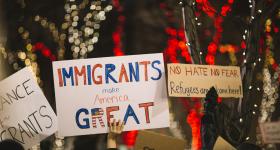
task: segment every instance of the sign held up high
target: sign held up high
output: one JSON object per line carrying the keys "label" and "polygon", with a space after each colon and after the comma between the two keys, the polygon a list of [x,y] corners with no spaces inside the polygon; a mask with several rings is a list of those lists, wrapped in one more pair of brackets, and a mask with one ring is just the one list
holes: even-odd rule
{"label": "sign held up high", "polygon": [[91,134],[106,133],[108,129],[106,124],[114,119],[124,121],[125,124],[124,131],[142,129],[169,127],[169,114],[166,89],[164,65],[162,54],[148,54],[144,55],[137,55],[116,57],[98,58],[77,60],[61,61],[53,62],[53,70],[55,90],[59,127],[59,136],[67,136]]}
{"label": "sign held up high", "polygon": [[168,72],[168,88],[169,96],[178,97],[204,97],[210,88],[210,87],[214,86],[218,93],[220,97],[243,97],[242,89],[242,85],[240,71],[240,67],[228,66],[222,66],[204,65],[182,64],[167,64]]}
{"label": "sign held up high", "polygon": [[25,149],[29,149],[34,145],[39,143],[43,139],[57,131],[57,118],[55,114],[44,95],[34,78],[31,68],[26,67],[14,74],[0,82],[0,130],[1,136],[0,141],[6,139],[11,139],[23,145]]}

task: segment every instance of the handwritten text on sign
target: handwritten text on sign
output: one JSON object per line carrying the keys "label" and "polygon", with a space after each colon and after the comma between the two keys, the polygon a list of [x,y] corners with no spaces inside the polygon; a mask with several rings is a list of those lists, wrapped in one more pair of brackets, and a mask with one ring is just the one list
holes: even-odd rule
{"label": "handwritten text on sign", "polygon": [[56,116],[35,80],[30,68],[24,68],[6,79],[0,82],[0,141],[6,139],[12,139],[20,143],[27,149],[38,143],[45,138],[50,135],[57,131],[57,121]]}
{"label": "handwritten text on sign", "polygon": [[149,54],[142,55],[115,57],[100,58],[77,60],[53,62],[53,69],[59,126],[59,135],[66,136],[103,133],[107,133],[107,122],[113,119],[124,121],[125,125],[124,130],[129,130],[168,127],[169,126],[167,98],[166,92],[164,64],[162,54]]}
{"label": "handwritten text on sign", "polygon": [[261,123],[260,125],[261,131],[263,142],[267,144],[272,143],[280,143],[280,123],[279,121],[277,122],[273,122]]}
{"label": "handwritten text on sign", "polygon": [[241,80],[240,71],[239,67],[227,66],[198,65],[184,64],[168,64],[168,88],[169,96],[180,97],[205,97],[206,94],[210,87],[214,86],[216,89],[220,97],[242,97],[242,85]]}

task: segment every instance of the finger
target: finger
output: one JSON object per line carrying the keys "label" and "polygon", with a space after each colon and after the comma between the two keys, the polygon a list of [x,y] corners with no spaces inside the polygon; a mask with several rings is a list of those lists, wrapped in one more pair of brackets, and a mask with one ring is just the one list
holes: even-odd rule
{"label": "finger", "polygon": [[109,128],[111,125],[110,120],[107,120],[107,124]]}
{"label": "finger", "polygon": [[117,131],[119,132],[121,129],[121,120],[119,119],[117,123]]}
{"label": "finger", "polygon": [[120,131],[122,132],[124,128],[124,122],[122,122],[121,125],[121,130]]}
{"label": "finger", "polygon": [[112,130],[112,124],[114,123],[110,122],[109,123],[109,127],[110,133]]}
{"label": "finger", "polygon": [[117,123],[117,126],[120,127],[121,125],[121,120],[119,119]]}
{"label": "finger", "polygon": [[116,131],[116,120],[114,118],[113,123],[113,131]]}

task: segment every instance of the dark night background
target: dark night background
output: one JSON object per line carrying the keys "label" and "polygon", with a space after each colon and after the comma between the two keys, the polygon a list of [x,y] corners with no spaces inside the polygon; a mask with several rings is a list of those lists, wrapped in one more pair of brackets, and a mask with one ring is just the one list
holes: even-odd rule
{"label": "dark night background", "polygon": [[[122,49],[126,55],[137,54],[156,53],[163,52],[168,45],[168,41],[169,35],[165,32],[167,27],[181,28],[183,23],[179,0],[120,0],[120,3],[123,8],[122,14],[125,18],[122,35]],[[25,43],[18,32],[18,28],[22,26],[29,31],[29,36],[33,43],[42,42],[51,49],[52,53],[56,53],[58,45],[53,39],[49,31],[34,21],[34,17],[38,15],[45,17],[59,27],[63,23],[65,12],[64,8],[65,0],[2,0],[0,6],[2,19],[1,23],[5,32],[1,33],[6,37],[2,41],[6,42],[5,47],[12,52],[16,52],[25,48]],[[257,14],[254,21],[250,24],[248,21],[250,17],[250,10],[248,0],[235,0],[231,7],[231,11],[223,18],[221,39],[219,43],[221,45],[229,44],[237,46],[239,50],[234,52],[238,62],[234,65],[242,66],[243,59],[242,52],[240,47],[245,28],[253,32],[248,38],[253,39],[246,41],[249,55],[248,61],[254,60],[260,57],[265,60],[265,55],[257,52],[260,45],[258,39],[266,36],[265,29],[265,21],[270,17],[275,27],[280,27],[280,22],[278,17],[280,5],[278,0],[256,0],[256,10],[262,9],[262,14]],[[249,142],[256,143],[256,130],[259,112],[255,115],[245,115],[244,120],[243,124],[238,122],[238,118],[246,114],[253,104],[261,105],[262,93],[255,88],[251,90],[246,90],[251,84],[255,87],[262,87],[262,78],[259,77],[262,72],[263,64],[259,64],[250,74],[246,74],[243,83],[245,96],[242,102],[242,112],[237,112],[239,99],[223,99],[224,113],[221,113],[221,118],[230,118],[240,130],[234,129],[228,131],[231,135],[232,140],[227,137],[225,131],[221,133],[225,139],[235,146],[245,141],[245,137],[250,137]],[[118,25],[118,11],[113,7],[112,11],[106,14],[106,20],[101,22],[98,43],[94,45],[94,50],[86,56],[90,58],[114,56],[113,50],[114,46],[112,35]],[[195,27],[197,37],[190,37],[190,40],[195,40],[190,44],[198,46],[193,42],[198,40],[199,49],[202,53],[202,64],[208,64],[205,60],[208,46],[212,39],[215,33],[215,29],[213,19],[208,16],[197,8],[192,8],[188,4],[185,8],[187,13],[193,9],[197,12],[199,12],[198,21],[202,24]],[[192,133],[189,125],[186,121],[190,110],[200,104],[200,99],[178,99],[172,98],[170,111],[175,114],[175,121],[179,121],[179,129],[190,148],[192,137]],[[55,109],[55,103],[51,61],[41,54],[37,52],[37,62],[40,68],[40,76],[43,83],[42,87],[45,94],[51,105]],[[92,135],[90,136],[79,136],[74,140],[75,149],[97,149],[96,145],[103,146],[106,139],[106,135]],[[215,65],[231,65],[230,56],[228,53],[222,53],[217,50],[215,61]],[[280,64],[279,39],[279,34],[278,32],[273,35],[273,48],[274,58],[277,64]],[[227,0],[209,0],[209,3],[215,8],[217,12],[221,12],[221,7],[227,3]],[[66,40],[65,46],[66,48],[65,59],[73,59],[71,49],[70,51],[71,44]],[[272,117],[273,121],[279,120],[280,108],[279,110],[279,97],[275,105],[276,109]],[[6,75],[14,73],[13,67],[6,60],[2,63],[8,71]],[[188,33],[188,26],[194,19],[195,15],[189,14],[186,19],[186,28]],[[48,149],[53,138],[52,136],[41,144],[44,149]],[[167,129],[157,129],[156,131],[167,135],[174,136],[171,130]],[[173,15],[174,20],[170,21],[167,17],[167,11]],[[112,1],[102,1],[102,5],[108,5]],[[85,8],[81,13],[81,17],[89,10]],[[187,63],[182,57],[179,57],[180,62]],[[162,9],[161,4],[166,4],[167,9]],[[224,124],[223,130],[227,130]],[[185,2],[189,4],[190,0]]]}

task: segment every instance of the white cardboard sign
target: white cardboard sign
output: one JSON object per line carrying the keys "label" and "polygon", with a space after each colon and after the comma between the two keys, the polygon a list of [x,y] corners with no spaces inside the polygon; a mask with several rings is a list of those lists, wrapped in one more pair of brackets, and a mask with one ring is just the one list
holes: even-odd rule
{"label": "white cardboard sign", "polygon": [[271,122],[261,123],[260,125],[261,131],[263,142],[267,144],[272,143],[280,143],[280,121],[276,122]]}
{"label": "white cardboard sign", "polygon": [[33,145],[37,144],[42,140],[57,131],[57,119],[55,114],[44,95],[34,78],[31,68],[27,67],[14,74],[0,82],[0,141],[6,139],[12,139],[18,142],[23,145],[25,149],[31,148]]}
{"label": "white cardboard sign", "polygon": [[232,66],[224,66],[204,65],[182,64],[167,64],[168,72],[168,88],[169,96],[178,97],[205,97],[206,94],[211,87],[214,86],[218,93],[220,97],[243,97],[242,89],[242,85],[240,73],[240,68]]}
{"label": "white cardboard sign", "polygon": [[59,125],[59,136],[68,136],[92,134],[107,133],[107,123],[113,119],[120,120],[125,122],[124,131],[132,130],[156,128],[169,127],[169,112],[168,108],[165,75],[163,58],[162,54],[148,54],[144,55],[139,55],[85,59],[53,62],[53,70],[57,110]]}

